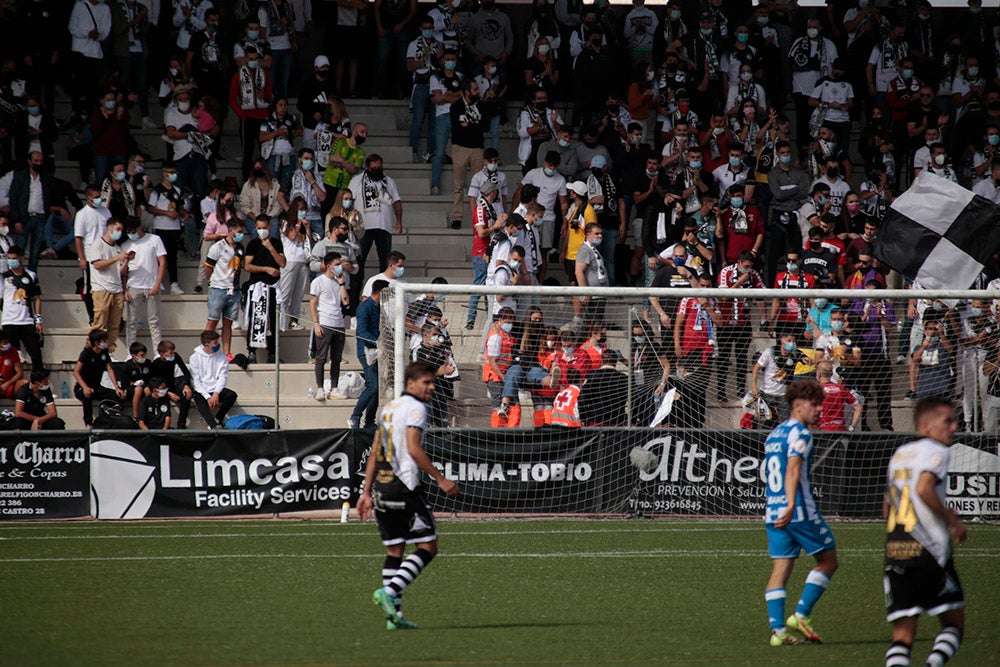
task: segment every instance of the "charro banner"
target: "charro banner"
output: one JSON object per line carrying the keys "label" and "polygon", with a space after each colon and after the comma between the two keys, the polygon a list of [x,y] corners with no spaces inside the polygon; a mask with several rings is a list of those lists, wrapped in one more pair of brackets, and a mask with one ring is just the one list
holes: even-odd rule
{"label": "charro banner", "polygon": [[184,517],[241,514],[259,514],[335,508],[356,498],[355,433],[349,430],[323,431],[170,432],[165,434],[108,433],[93,436],[91,444],[92,514],[100,519],[135,519],[147,517]]}
{"label": "charro banner", "polygon": [[434,465],[449,479],[458,482],[461,494],[454,498],[445,497],[432,482],[428,487],[429,497],[435,510],[465,512],[566,512],[585,513],[598,512],[605,503],[602,459],[606,458],[602,449],[605,437],[600,429],[550,429],[530,431],[500,429],[488,430],[435,430],[429,430],[423,444]]}
{"label": "charro banner", "polygon": [[0,520],[13,520],[80,517],[89,515],[89,471],[88,434],[73,435],[61,434],[52,436],[35,431],[17,433],[6,431],[0,445]]}

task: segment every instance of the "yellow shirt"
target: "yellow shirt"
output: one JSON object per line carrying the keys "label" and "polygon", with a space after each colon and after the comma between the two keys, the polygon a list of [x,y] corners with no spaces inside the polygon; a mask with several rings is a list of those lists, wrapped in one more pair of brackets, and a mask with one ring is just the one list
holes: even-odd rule
{"label": "yellow shirt", "polygon": [[[565,257],[568,260],[575,261],[578,250],[585,240],[585,228],[588,223],[597,223],[597,216],[592,206],[588,203],[582,213],[579,212],[579,207],[575,206],[571,209],[567,217],[566,233],[567,243]],[[571,223],[575,221],[576,229]]]}

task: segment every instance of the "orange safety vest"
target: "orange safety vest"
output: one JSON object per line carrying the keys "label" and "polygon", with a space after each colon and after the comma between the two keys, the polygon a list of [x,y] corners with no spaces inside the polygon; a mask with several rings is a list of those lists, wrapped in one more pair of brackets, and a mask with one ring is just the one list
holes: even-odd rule
{"label": "orange safety vest", "polygon": [[554,399],[551,420],[551,424],[566,427],[574,428],[583,426],[579,416],[578,403],[580,391],[579,387],[575,385],[569,385],[561,391]]}
{"label": "orange safety vest", "polygon": [[[495,334],[501,335],[501,352],[496,364],[505,374],[512,363],[516,341],[514,337],[501,329],[498,322],[493,324],[484,343],[484,358],[486,355],[486,347],[491,337]],[[496,374],[491,365],[486,361],[483,366],[482,380],[485,382],[503,382],[502,378]]]}

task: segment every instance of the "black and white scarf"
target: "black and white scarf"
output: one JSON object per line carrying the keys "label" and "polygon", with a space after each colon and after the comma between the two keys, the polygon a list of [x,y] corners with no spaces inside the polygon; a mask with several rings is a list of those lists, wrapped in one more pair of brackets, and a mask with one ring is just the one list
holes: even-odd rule
{"label": "black and white scarf", "polygon": [[381,195],[386,188],[383,180],[376,181],[371,179],[366,171],[362,177],[362,193],[364,210],[369,211],[379,211],[381,208]]}
{"label": "black and white scarf", "polygon": [[[125,201],[126,207],[131,214],[135,215],[136,210],[135,205],[135,193],[131,184],[127,180],[122,183],[121,193]],[[112,184],[112,180],[109,178],[104,181],[101,190],[101,194],[105,201],[110,201],[111,195],[113,189]]]}
{"label": "black and white scarf", "polygon": [[255,70],[247,66],[242,66],[239,71],[239,98],[240,108],[244,110],[252,110],[257,108],[257,102],[258,92],[262,92],[265,88],[266,82],[264,68],[259,65]]}
{"label": "black and white scarf", "polygon": [[466,122],[471,125],[477,125],[481,123],[482,117],[478,104],[475,102],[469,102],[463,95],[464,113],[464,117]]}
{"label": "black and white scarf", "polygon": [[290,3],[286,0],[279,6],[273,0],[269,0],[261,7],[266,10],[268,17],[268,34],[271,36],[279,36],[286,33],[291,37],[294,31],[294,10]]}
{"label": "black and white scarf", "polygon": [[825,38],[819,37],[816,43],[816,52],[814,56],[812,52],[813,44],[812,39],[806,38],[800,38],[794,42],[788,54],[788,56],[792,64],[792,71],[797,72],[816,71],[821,72],[825,56]]}
{"label": "black and white scarf", "polygon": [[540,120],[542,120],[542,128],[536,135],[531,137],[532,142],[543,142],[548,140],[555,136],[556,131],[552,124],[550,116],[545,112],[539,112],[533,104],[526,104],[524,109],[528,114],[529,121],[528,126],[534,125]]}
{"label": "black and white scarf", "polygon": [[268,285],[262,282],[256,282],[249,286],[247,297],[247,303],[244,316],[244,324],[248,329],[248,347],[254,349],[267,348],[267,336],[274,333],[270,330],[269,316],[276,293],[277,285]]}
{"label": "black and white scarf", "polygon": [[301,169],[296,169],[293,173],[291,179],[291,188],[289,194],[289,202],[298,196],[303,198],[309,211],[317,211],[321,208],[321,204],[312,186],[305,177],[305,172]]}
{"label": "black and white scarf", "polygon": [[[433,53],[436,42],[435,38],[425,39],[421,36],[414,41],[415,47],[415,52],[414,59],[419,63],[423,63],[425,57],[428,52]],[[412,83],[417,84],[428,84],[430,77],[433,63],[428,63],[427,67],[420,66],[412,72]]]}
{"label": "black and white scarf", "polygon": [[891,39],[885,39],[882,44],[880,57],[882,62],[880,66],[882,71],[896,71],[899,63],[908,56],[909,52],[908,44],[904,39],[894,44]]}
{"label": "black and white scarf", "polygon": [[[720,63],[718,49],[714,40],[710,37],[707,38],[699,34],[700,38],[704,45],[705,55],[708,61],[707,70],[710,78],[717,78],[720,70]],[[700,60],[696,62],[702,62]]]}
{"label": "black and white scarf", "polygon": [[[670,44],[686,35],[689,31],[686,25],[682,19],[675,22],[667,18],[663,22],[663,32],[664,44],[669,46]],[[676,28],[674,25],[676,22]]]}

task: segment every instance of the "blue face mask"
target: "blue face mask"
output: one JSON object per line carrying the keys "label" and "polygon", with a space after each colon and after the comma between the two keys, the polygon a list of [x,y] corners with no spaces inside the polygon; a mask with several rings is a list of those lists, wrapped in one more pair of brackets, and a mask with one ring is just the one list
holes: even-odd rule
{"label": "blue face mask", "polygon": [[433,37],[433,29],[425,29],[421,31],[421,34],[424,39],[429,39]]}
{"label": "blue face mask", "polygon": [[799,267],[800,266],[796,263],[787,263],[786,266],[788,271],[793,273],[797,271]]}
{"label": "blue face mask", "polygon": [[313,160],[309,159],[303,159],[301,164],[304,171],[312,171],[314,164]]}
{"label": "blue face mask", "polygon": [[250,60],[246,62],[249,68],[254,70],[258,68],[258,61],[256,60]]}
{"label": "blue face mask", "polygon": [[828,304],[828,300],[825,298],[816,298],[815,301],[815,307],[820,310],[824,309]]}
{"label": "blue face mask", "polygon": [[684,265],[686,261],[685,259],[686,258],[674,256],[676,257],[673,257],[673,261],[674,265],[679,266],[680,266]]}
{"label": "blue face mask", "polygon": [[794,342],[787,342],[782,345],[785,352],[793,352],[796,348],[796,346]]}
{"label": "blue face mask", "polygon": [[756,22],[760,25],[762,26],[766,26],[769,22],[769,17],[767,16],[760,16],[756,18]]}
{"label": "blue face mask", "polygon": [[110,239],[115,242],[119,241],[121,239],[122,235],[122,231],[120,230],[115,230],[110,233]]}
{"label": "blue face mask", "polygon": [[738,43],[744,44],[748,43],[749,39],[749,34],[745,33],[741,33],[736,35]]}
{"label": "blue face mask", "polygon": [[126,180],[127,176],[126,172],[122,171],[123,172],[117,172],[115,175],[115,180],[119,182],[123,182]]}
{"label": "blue face mask", "polygon": [[500,327],[504,332],[509,333],[513,328],[513,323],[511,322],[505,322],[500,325]]}
{"label": "blue face mask", "polygon": [[779,156],[779,162],[784,165],[790,165],[792,160],[791,156]]}
{"label": "blue face mask", "polygon": [[172,184],[176,182],[178,177],[179,176],[175,173],[171,173],[167,175],[167,178],[168,182]]}
{"label": "blue face mask", "polygon": [[8,267],[11,269],[16,269],[20,267],[21,263],[19,259],[10,258],[8,261]]}
{"label": "blue face mask", "polygon": [[509,260],[508,264],[511,270],[516,273],[519,269],[521,265],[519,261],[515,260]]}
{"label": "blue face mask", "polygon": [[979,308],[972,307],[971,309],[970,307],[970,315],[974,317],[978,317],[983,315],[983,310]]}
{"label": "blue face mask", "polygon": [[175,359],[175,355],[168,355],[170,356],[165,356],[164,359],[167,362],[173,362]]}
{"label": "blue face mask", "polygon": [[741,158],[735,157],[729,157],[729,165],[734,168],[738,168],[742,163]]}
{"label": "blue face mask", "polygon": [[454,71],[457,67],[457,61],[453,60],[444,61],[444,68],[449,71]]}
{"label": "blue face mask", "polygon": [[127,236],[129,240],[134,241],[138,240],[139,238],[139,233],[135,232],[131,233],[128,233]]}
{"label": "blue face mask", "polygon": [[400,267],[396,269],[395,270],[394,275],[396,279],[399,279],[403,277],[404,273],[405,267]]}
{"label": "blue face mask", "polygon": [[646,340],[645,336],[633,336],[633,341],[637,344],[643,344]]}
{"label": "blue face mask", "polygon": [[819,197],[817,201],[818,206],[823,207],[821,206],[825,206],[828,200],[826,197]]}
{"label": "blue face mask", "polygon": [[36,116],[40,115],[41,111],[40,107],[35,106],[37,107],[28,107],[26,111],[30,114],[28,115]]}
{"label": "blue face mask", "polygon": [[214,353],[218,352],[221,348],[221,344],[217,343],[211,347],[212,352]]}
{"label": "blue face mask", "polygon": [[928,339],[933,345],[933,343],[937,343],[941,340],[939,336],[929,336]]}
{"label": "blue face mask", "polygon": [[547,167],[544,167],[543,170],[546,176],[551,177],[555,175],[556,171],[555,169],[551,169]]}
{"label": "blue face mask", "polygon": [[246,33],[247,38],[252,41],[258,40],[259,35],[259,30],[248,30]]}
{"label": "blue face mask", "polygon": [[738,209],[743,207],[744,201],[741,197],[730,198],[730,202],[733,208]]}
{"label": "blue face mask", "polygon": [[844,327],[844,321],[831,321],[831,329],[838,332],[843,331]]}
{"label": "blue face mask", "polygon": [[109,100],[104,102],[104,107],[105,109],[110,111],[115,109],[116,107],[116,102],[113,100]]}
{"label": "blue face mask", "polygon": [[239,243],[243,241],[246,235],[242,232],[238,232],[233,235],[233,240],[237,243]]}
{"label": "blue face mask", "polygon": [[702,166],[703,162],[699,160],[697,161],[690,161],[689,164],[690,168],[695,169],[700,169]]}
{"label": "blue face mask", "polygon": [[333,273],[335,277],[338,277],[342,275],[344,270],[342,265],[338,265],[333,268]]}

